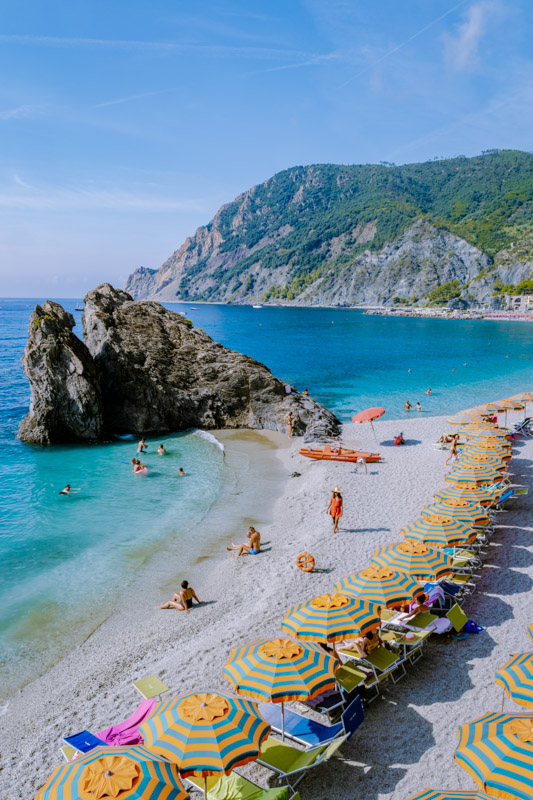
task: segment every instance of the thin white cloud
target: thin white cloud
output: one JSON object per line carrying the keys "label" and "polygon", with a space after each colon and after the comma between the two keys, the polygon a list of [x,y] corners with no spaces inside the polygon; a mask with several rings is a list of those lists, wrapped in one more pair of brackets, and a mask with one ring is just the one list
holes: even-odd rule
{"label": "thin white cloud", "polygon": [[137,193],[117,188],[102,188],[84,185],[79,187],[47,186],[37,187],[29,185],[15,174],[11,185],[0,187],[0,206],[5,208],[44,211],[73,210],[95,210],[156,212],[177,211],[196,212],[204,210],[204,204],[196,198],[177,199],[145,193]]}
{"label": "thin white cloud", "polygon": [[77,37],[63,37],[16,34],[0,34],[0,43],[31,46],[72,47],[143,48],[156,49],[173,49],[173,43],[165,42],[125,40],[113,40],[93,38]]}
{"label": "thin white cloud", "polygon": [[102,108],[126,103],[137,100],[155,96],[168,92],[173,91],[170,87],[169,89],[163,89],[155,91],[137,94],[124,97],[100,103],[94,105],[93,108]]}
{"label": "thin white cloud", "polygon": [[19,105],[19,106],[3,110],[0,111],[0,120],[6,121],[14,119],[18,119],[27,118],[34,115],[37,111],[39,107],[30,105]]}
{"label": "thin white cloud", "polygon": [[468,8],[465,21],[458,25],[454,36],[447,34],[443,35],[445,58],[449,66],[458,71],[462,71],[477,66],[479,62],[479,48],[481,41],[489,29],[491,24],[503,12],[499,0],[481,0],[474,3]]}

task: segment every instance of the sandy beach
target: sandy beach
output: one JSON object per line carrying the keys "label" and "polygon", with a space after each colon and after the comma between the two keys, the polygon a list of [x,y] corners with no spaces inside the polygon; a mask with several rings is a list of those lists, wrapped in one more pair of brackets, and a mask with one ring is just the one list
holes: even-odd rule
{"label": "sandy beach", "polygon": [[[135,580],[122,606],[82,644],[45,674],[12,696],[2,710],[2,799],[30,799],[61,760],[62,737],[85,728],[94,732],[128,717],[141,700],[130,682],[154,672],[175,692],[212,689],[231,690],[221,673],[232,647],[259,636],[280,636],[280,623],[289,605],[331,590],[335,580],[367,566],[377,546],[400,540],[399,529],[433,499],[433,493],[443,486],[446,454],[433,448],[432,443],[447,427],[443,418],[412,414],[410,419],[375,422],[378,447],[369,427],[345,425],[344,442],[382,452],[382,462],[368,465],[368,473],[354,473],[350,464],[314,462],[299,456],[300,439],[290,442],[280,435],[225,431],[218,436],[226,445],[228,457],[240,463],[241,478],[234,490],[205,522],[212,531],[220,527],[216,553],[202,545],[206,530],[198,529],[198,562],[187,576],[204,604],[189,613],[155,610],[183,578],[178,559],[164,571],[147,564],[148,572]],[[492,540],[476,593],[463,606],[468,615],[487,629],[483,634],[447,644],[432,638],[422,658],[398,684],[387,683],[380,698],[368,707],[365,723],[341,750],[341,756],[308,775],[299,787],[303,800],[351,799],[402,800],[427,787],[474,790],[474,782],[453,760],[458,725],[501,707],[501,689],[494,683],[494,673],[512,654],[532,648],[525,629],[533,620],[531,593],[533,581],[533,440],[518,441],[510,470],[516,482],[530,487],[530,495],[516,500],[498,518],[499,526]],[[255,524],[262,534],[264,549],[260,556],[230,559],[224,545],[243,540],[247,524]],[[344,514],[336,537],[326,512],[330,489],[339,484],[344,494]],[[296,556],[304,550],[313,554],[318,570],[308,575],[296,569]],[[252,764],[242,772],[266,787],[272,774]],[[393,436],[403,429],[406,447],[392,447]],[[505,709],[520,709],[507,699]]]}

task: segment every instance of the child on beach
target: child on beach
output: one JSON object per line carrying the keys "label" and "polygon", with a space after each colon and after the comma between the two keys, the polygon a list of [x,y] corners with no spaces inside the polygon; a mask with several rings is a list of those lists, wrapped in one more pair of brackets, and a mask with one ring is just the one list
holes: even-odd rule
{"label": "child on beach", "polygon": [[193,604],[193,599],[199,604],[203,603],[198,598],[194,590],[189,585],[187,579],[181,582],[181,588],[180,592],[174,594],[171,600],[157,607],[159,609],[165,609],[174,608],[178,610],[183,610],[188,613]]}
{"label": "child on beach", "polygon": [[260,533],[251,525],[246,535],[250,542],[236,546],[233,542],[231,547],[227,547],[227,551],[237,550],[236,554],[231,555],[235,558],[246,554],[255,555],[260,553],[261,540]]}
{"label": "child on beach", "polygon": [[333,525],[333,533],[336,534],[338,527],[339,521],[343,513],[343,498],[339,486],[332,490],[332,495],[326,512],[332,517]]}

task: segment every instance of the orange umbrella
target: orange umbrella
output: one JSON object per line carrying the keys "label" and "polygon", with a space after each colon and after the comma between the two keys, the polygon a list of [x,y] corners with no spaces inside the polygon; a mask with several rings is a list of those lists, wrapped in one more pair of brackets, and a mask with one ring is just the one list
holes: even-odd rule
{"label": "orange umbrella", "polygon": [[352,417],[352,422],[356,424],[360,424],[365,422],[369,422],[377,442],[377,438],[373,427],[372,422],[385,414],[385,408],[381,407],[373,407],[359,412]]}

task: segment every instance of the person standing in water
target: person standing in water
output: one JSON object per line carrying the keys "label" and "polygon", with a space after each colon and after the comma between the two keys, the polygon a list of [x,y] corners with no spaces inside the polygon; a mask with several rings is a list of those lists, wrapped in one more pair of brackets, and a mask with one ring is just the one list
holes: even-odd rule
{"label": "person standing in water", "polygon": [[166,454],[166,450],[163,444],[164,443],[161,443],[157,450],[157,454],[160,455],[164,455]]}
{"label": "person standing in water", "polygon": [[137,453],[143,453],[148,447],[148,446],[145,441],[144,437],[139,441],[137,449]]}
{"label": "person standing in water", "polygon": [[293,416],[291,412],[289,412],[286,418],[287,424],[287,432],[288,438],[292,438],[293,430]]}
{"label": "person standing in water", "polygon": [[332,517],[333,525],[333,533],[336,534],[338,527],[339,521],[343,513],[343,500],[340,488],[338,486],[332,491],[332,495],[326,512]]}
{"label": "person standing in water", "polygon": [[422,411],[422,407],[420,403],[420,402],[417,401],[416,405],[416,409],[419,413],[420,412]]}
{"label": "person standing in water", "polygon": [[181,588],[180,592],[174,594],[171,600],[156,608],[165,609],[174,608],[178,610],[183,610],[188,613],[193,604],[194,599],[198,605],[203,603],[199,600],[194,590],[189,585],[187,579],[181,582]]}
{"label": "person standing in water", "polygon": [[406,401],[405,406],[404,404],[404,409],[407,413],[408,412],[410,411],[412,407],[409,401]]}
{"label": "person standing in water", "polygon": [[178,476],[181,477],[185,476],[186,474],[181,466],[178,471]]}

